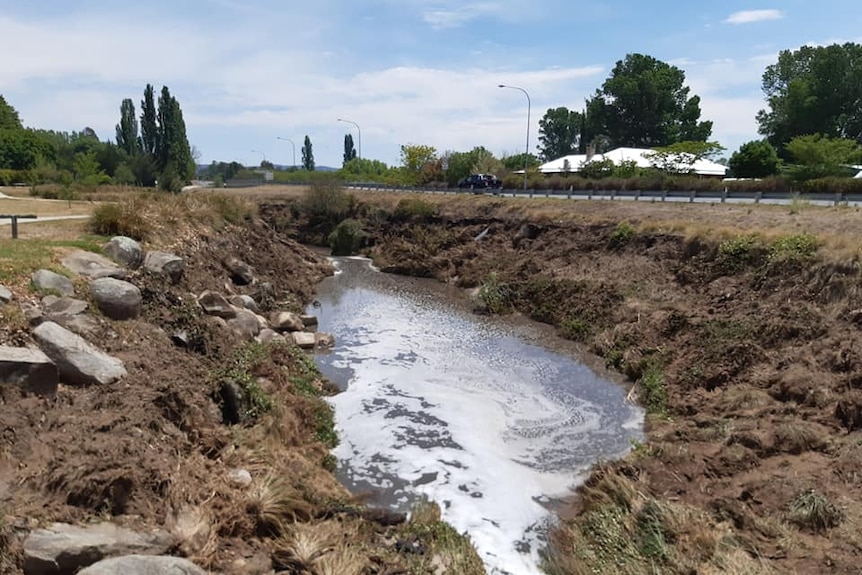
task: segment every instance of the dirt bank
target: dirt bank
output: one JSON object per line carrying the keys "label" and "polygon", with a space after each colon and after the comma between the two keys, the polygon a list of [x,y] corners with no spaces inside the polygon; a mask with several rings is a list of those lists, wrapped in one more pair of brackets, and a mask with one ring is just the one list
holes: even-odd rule
{"label": "dirt bank", "polygon": [[[107,520],[142,532],[160,528],[171,535],[170,554],[187,557],[215,573],[400,573],[481,573],[475,550],[441,521],[433,508],[421,509],[412,520],[366,510],[339,485],[331,473],[329,450],[335,442],[331,411],[322,397],[331,391],[307,354],[290,345],[243,341],[216,318],[205,315],[194,298],[204,290],[253,296],[264,314],[272,310],[301,310],[310,300],[317,282],[332,271],[326,261],[256,218],[252,206],[224,197],[198,198],[154,195],[130,198],[96,213],[94,230],[104,233],[122,233],[142,236],[146,250],[163,249],[185,259],[185,272],[178,284],[140,270],[127,278],[143,292],[143,315],[131,321],[111,321],[95,313],[98,329],[87,340],[125,363],[128,374],[115,384],[84,387],[61,384],[55,398],[36,397],[4,383],[0,392],[0,573],[23,573],[22,540],[34,530],[56,521],[83,525]],[[28,284],[33,269],[46,266],[62,271],[58,258],[74,247],[99,248],[104,238],[90,237],[74,242],[46,240],[2,246],[4,284],[12,290],[15,301],[0,308],[0,344],[20,346],[34,342],[19,303],[39,303],[40,296]],[[232,256],[252,266],[256,279],[252,285],[236,285],[223,261]],[[226,382],[240,387],[246,396],[239,423],[230,421]],[[87,294],[81,279],[75,279],[78,294]]]}
{"label": "dirt bank", "polygon": [[[357,243],[384,271],[432,277],[466,288],[478,288],[478,307],[498,314],[516,311],[552,325],[637,383],[638,398],[648,409],[648,443],[635,446],[630,458],[597,468],[564,525],[554,535],[547,567],[551,573],[858,573],[862,511],[862,281],[860,274],[859,210],[843,208],[674,205],[597,202],[538,201],[411,195],[357,194],[350,216],[361,223]],[[300,210],[276,203],[262,206],[263,217],[288,234],[323,237],[319,229],[308,230]]]}

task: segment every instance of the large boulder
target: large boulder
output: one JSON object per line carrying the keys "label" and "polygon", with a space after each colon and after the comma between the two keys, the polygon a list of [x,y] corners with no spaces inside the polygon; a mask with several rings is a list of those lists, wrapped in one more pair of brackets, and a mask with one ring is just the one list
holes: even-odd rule
{"label": "large boulder", "polygon": [[255,279],[253,268],[245,262],[235,257],[231,256],[223,260],[223,264],[231,275],[231,280],[237,285],[248,285],[253,283]]}
{"label": "large boulder", "polygon": [[0,384],[10,384],[17,385],[25,391],[47,397],[55,395],[58,387],[59,376],[57,367],[46,354],[36,348],[28,348],[0,346]]}
{"label": "large boulder", "polygon": [[90,278],[101,278],[105,277],[122,278],[126,277],[126,272],[111,260],[99,254],[82,250],[76,250],[66,255],[61,261],[63,266],[75,274]]}
{"label": "large boulder", "polygon": [[131,555],[127,556],[103,560],[78,572],[78,575],[206,575],[206,572],[186,559],[166,556],[151,556]]}
{"label": "large boulder", "polygon": [[77,315],[64,315],[50,316],[49,319],[78,335],[91,341],[95,341],[108,335],[114,337],[117,335],[108,327],[106,327],[104,319],[101,319],[89,314],[79,314]]}
{"label": "large boulder", "polygon": [[[149,533],[140,533],[109,523],[101,523],[85,526],[77,526],[55,522],[48,528],[34,531],[25,538],[23,544],[25,575],[64,575],[84,572],[79,570],[107,558],[133,554],[146,555],[161,555],[169,550],[173,542],[171,536],[162,530]],[[108,573],[130,573],[130,571],[121,570]]]}
{"label": "large boulder", "polygon": [[257,314],[260,311],[257,303],[251,296],[247,295],[234,295],[229,298],[230,303],[234,306],[247,309]]}
{"label": "large boulder", "polygon": [[257,338],[259,342],[267,344],[270,343],[286,343],[284,336],[271,329],[266,328],[260,331]]}
{"label": "large boulder", "polygon": [[32,332],[42,350],[57,366],[62,380],[68,383],[82,385],[114,383],[127,374],[123,362],[93,347],[84,339],[54,322],[48,321],[40,324]]}
{"label": "large boulder", "polygon": [[180,257],[169,253],[158,251],[153,251],[146,254],[143,265],[146,270],[150,272],[167,276],[172,283],[178,283],[182,277],[185,270],[185,261]]}
{"label": "large boulder", "polygon": [[281,311],[277,311],[270,314],[270,324],[273,330],[284,332],[296,332],[304,330],[304,324],[300,316],[291,312]]}
{"label": "large boulder", "polygon": [[231,319],[237,316],[237,309],[229,303],[227,299],[222,295],[216,292],[210,290],[206,290],[198,296],[198,302],[206,314],[226,319]]}
{"label": "large boulder", "polygon": [[317,343],[316,333],[296,331],[290,334],[292,336],[294,344],[302,349],[314,349]]}
{"label": "large boulder", "polygon": [[68,278],[49,270],[41,269],[33,273],[31,280],[33,286],[39,290],[56,292],[63,296],[73,296],[75,292],[73,282]]}
{"label": "large boulder", "polygon": [[47,295],[42,300],[42,305],[44,313],[50,317],[57,316],[71,316],[80,314],[87,310],[89,304],[83,300],[67,297],[58,297],[54,295]]}
{"label": "large boulder", "polygon": [[104,253],[111,259],[124,265],[131,269],[137,269],[143,263],[143,251],[140,243],[133,239],[125,236],[115,236],[106,243],[103,248]]}
{"label": "large boulder", "polygon": [[140,289],[131,283],[113,278],[106,277],[93,280],[89,287],[91,296],[102,313],[111,319],[120,320],[132,319],[140,315],[142,307],[142,295]]}
{"label": "large boulder", "polygon": [[235,317],[227,321],[228,327],[243,338],[248,341],[254,340],[256,336],[260,333],[261,327],[257,316],[251,311],[244,309],[237,309]]}

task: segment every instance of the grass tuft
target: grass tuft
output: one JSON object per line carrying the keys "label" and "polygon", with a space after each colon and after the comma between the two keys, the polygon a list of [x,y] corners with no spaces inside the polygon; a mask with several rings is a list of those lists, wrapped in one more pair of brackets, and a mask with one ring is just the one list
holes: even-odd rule
{"label": "grass tuft", "polygon": [[800,527],[819,533],[837,526],[845,520],[845,514],[823,494],[812,489],[809,489],[797,495],[788,505],[789,519]]}

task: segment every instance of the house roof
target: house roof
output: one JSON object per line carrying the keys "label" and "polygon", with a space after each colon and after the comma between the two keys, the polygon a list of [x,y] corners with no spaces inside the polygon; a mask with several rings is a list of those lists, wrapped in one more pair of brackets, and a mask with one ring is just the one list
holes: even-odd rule
{"label": "house roof", "polygon": [[[637,167],[642,168],[656,167],[653,161],[649,156],[654,150],[621,147],[602,154],[596,154],[589,161],[599,161],[608,159],[619,165],[624,162],[634,162]],[[539,167],[539,171],[543,173],[560,173],[565,171],[565,165],[568,160],[569,171],[574,172],[579,171],[581,166],[587,162],[587,155],[570,155],[547,162]],[[699,175],[722,176],[726,175],[727,167],[708,160],[703,159],[695,161],[691,168],[693,172]]]}

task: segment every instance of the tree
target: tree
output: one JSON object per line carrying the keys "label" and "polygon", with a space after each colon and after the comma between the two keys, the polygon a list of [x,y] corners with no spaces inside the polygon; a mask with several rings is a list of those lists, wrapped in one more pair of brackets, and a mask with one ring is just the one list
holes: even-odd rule
{"label": "tree", "polygon": [[116,138],[117,146],[129,156],[135,155],[139,150],[138,120],[136,116],[134,104],[132,100],[127,98],[122,101],[120,109],[121,113],[120,121],[116,128]]}
{"label": "tree", "polygon": [[141,103],[142,109],[140,126],[141,134],[141,148],[145,154],[154,157],[156,153],[158,135],[157,116],[153,86],[147,83],[144,93],[144,98]]}
{"label": "tree", "polygon": [[525,166],[525,162],[528,169],[538,167],[541,163],[538,157],[533,154],[529,154],[519,153],[521,154],[509,155],[504,155],[501,159],[502,164],[506,170],[513,171],[523,170]]}
{"label": "tree", "polygon": [[735,178],[762,178],[777,174],[780,163],[776,150],[772,144],[764,140],[757,140],[743,143],[738,150],[734,152],[727,164]]}
{"label": "tree", "polygon": [[155,151],[154,155],[156,165],[161,173],[160,178],[166,180],[175,177],[183,181],[189,181],[194,175],[195,168],[190,145],[187,138],[185,124],[181,108],[176,98],[171,95],[168,86],[163,86],[158,102],[158,109],[157,113],[158,125]]}
{"label": "tree", "polygon": [[407,144],[401,146],[401,165],[406,178],[407,183],[414,184],[424,183],[422,176],[422,171],[424,167],[427,171],[426,165],[434,163],[438,160],[436,149],[432,146],[416,144]]}
{"label": "tree", "polygon": [[848,167],[862,161],[862,149],[856,141],[848,139],[834,139],[815,134],[795,137],[786,146],[786,150],[795,165],[791,170],[791,175],[798,180],[806,180],[824,177],[837,176],[851,176],[857,171]]}
{"label": "tree", "polygon": [[28,129],[9,129],[0,131],[0,169],[29,170],[35,167],[41,158],[49,156],[51,152],[50,146],[38,133]]}
{"label": "tree", "polygon": [[713,157],[726,149],[716,142],[684,141],[665,146],[656,148],[651,152],[645,155],[656,168],[670,173],[691,173],[697,161]]}
{"label": "tree", "polygon": [[581,140],[582,116],[579,112],[571,111],[564,107],[549,109],[539,123],[539,144],[538,148],[541,156],[545,161],[553,160],[576,152],[580,146]]}
{"label": "tree", "polygon": [[301,149],[302,163],[303,169],[310,171],[315,171],[315,164],[312,143],[308,135],[305,135],[304,143]]}
{"label": "tree", "polygon": [[12,106],[8,104],[4,97],[0,94],[0,130],[19,130],[23,127],[17,111]]}
{"label": "tree", "polygon": [[786,50],[779,53],[777,63],[767,67],[762,78],[762,87],[769,109],[760,111],[757,116],[759,131],[784,157],[786,144],[797,136],[819,134],[830,138],[849,139],[862,143],[862,45],[853,43],[816,47],[804,46],[793,52]]}
{"label": "tree", "polygon": [[349,162],[357,157],[357,153],[354,144],[353,138],[351,134],[346,134],[344,140],[343,167]]}
{"label": "tree", "polygon": [[590,135],[591,141],[601,135],[606,136],[610,147],[628,146],[652,148],[684,141],[706,141],[712,133],[712,121],[699,121],[701,114],[699,96],[689,96],[690,89],[684,85],[685,75],[681,69],[646,55],[630,53],[625,59],[617,62],[609,77],[587,104],[586,130]]}

